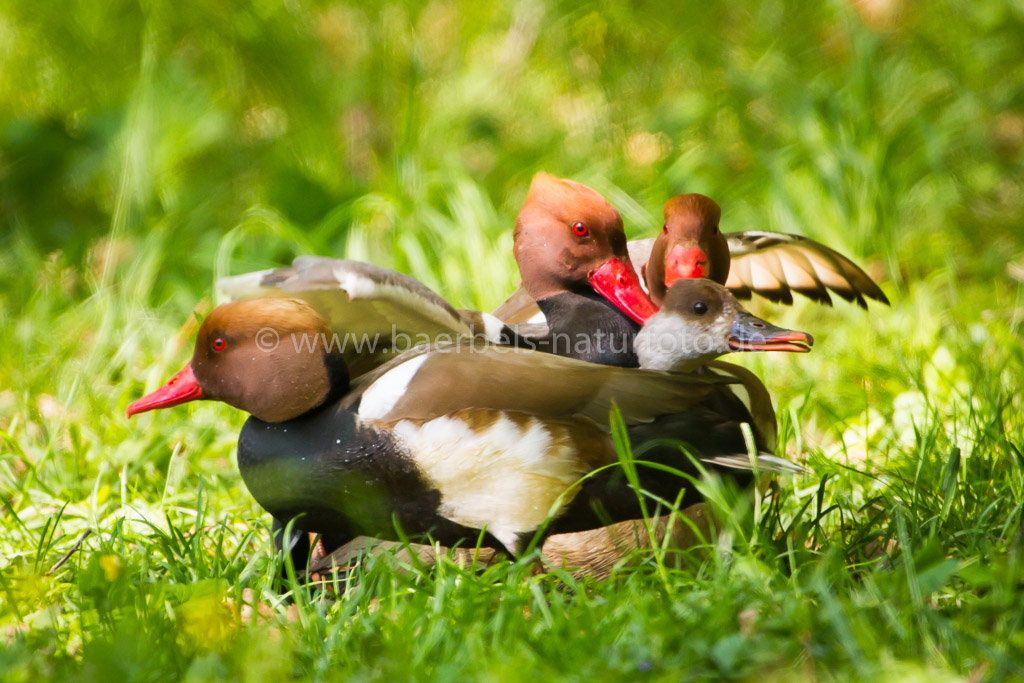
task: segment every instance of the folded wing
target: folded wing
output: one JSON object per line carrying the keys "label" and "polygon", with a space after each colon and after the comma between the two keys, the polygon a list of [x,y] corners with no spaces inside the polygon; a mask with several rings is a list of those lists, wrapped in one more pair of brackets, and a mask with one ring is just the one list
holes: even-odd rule
{"label": "folded wing", "polygon": [[427,420],[475,407],[525,414],[540,418],[562,419],[583,416],[606,428],[611,407],[617,405],[628,425],[651,421],[661,415],[684,411],[708,395],[713,386],[736,381],[732,377],[698,374],[667,373],[599,365],[536,351],[468,342],[438,345],[413,350],[391,361],[360,380],[358,391],[346,399],[353,404],[358,399],[360,417],[387,422],[404,419]]}
{"label": "folded wing", "polygon": [[367,263],[322,257],[298,257],[290,266],[223,278],[217,282],[218,297],[223,301],[235,301],[261,297],[286,297],[302,299],[325,317],[336,336],[353,376],[357,376],[381,364],[391,357],[420,344],[449,340],[472,334],[485,334],[490,315],[457,311],[446,300],[412,277]]}

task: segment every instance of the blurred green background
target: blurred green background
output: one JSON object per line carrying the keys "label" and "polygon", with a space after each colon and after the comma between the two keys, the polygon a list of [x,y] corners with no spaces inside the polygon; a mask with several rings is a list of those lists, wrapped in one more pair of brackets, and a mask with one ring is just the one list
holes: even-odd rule
{"label": "blurred green background", "polygon": [[[849,255],[879,280],[894,304],[865,312],[839,301],[833,310],[801,302],[791,311],[759,302],[753,310],[816,334],[815,353],[799,358],[744,358],[775,392],[789,455],[820,457],[817,470],[838,476],[829,495],[853,510],[884,489],[883,483],[853,478],[833,461],[874,471],[890,466],[938,485],[951,447],[988,469],[961,510],[966,525],[999,482],[1013,482],[1004,507],[986,514],[985,545],[916,517],[909,532],[942,536],[942,553],[966,562],[1005,550],[1020,522],[1020,469],[1012,454],[1022,435],[1021,282],[1024,278],[1024,6],[1020,2],[872,0],[697,2],[363,2],[39,2],[0,0],[0,499],[4,501],[0,621],[34,667],[53,639],[74,661],[107,618],[85,584],[101,575],[97,558],[117,556],[133,586],[165,581],[183,586],[213,575],[246,586],[237,568],[204,568],[195,558],[158,561],[141,518],[158,525],[172,512],[186,527],[204,515],[238,534],[225,542],[270,567],[265,531],[242,537],[261,518],[230,462],[241,415],[222,405],[203,404],[125,422],[124,405],[178,370],[187,357],[197,312],[208,310],[215,276],[285,263],[304,252],[363,259],[411,273],[460,307],[493,308],[518,281],[510,246],[513,222],[533,174],[541,170],[579,180],[603,192],[623,214],[630,237],[657,231],[664,199],[681,192],[707,193],[723,206],[722,230],[769,229],[804,234]],[[864,651],[929,660],[942,643],[879,630]],[[97,532],[54,578],[42,574],[86,527]],[[938,667],[970,672],[978,661],[961,652]],[[967,620],[964,632],[992,631],[992,643],[1008,643],[989,622]],[[853,658],[837,635],[835,662]]]}

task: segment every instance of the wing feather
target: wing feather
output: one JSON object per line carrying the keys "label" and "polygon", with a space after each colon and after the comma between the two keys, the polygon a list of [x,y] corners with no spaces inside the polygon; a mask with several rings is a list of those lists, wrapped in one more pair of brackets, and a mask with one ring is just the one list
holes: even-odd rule
{"label": "wing feather", "polygon": [[840,253],[815,241],[796,235],[763,231],[746,231],[726,235],[733,261],[727,286],[740,298],[747,298],[752,291],[775,301],[792,302],[787,290],[793,290],[823,304],[831,305],[829,291],[847,300],[867,309],[866,297],[888,305],[889,301],[882,290],[862,269]]}
{"label": "wing feather", "polygon": [[[662,372],[604,366],[539,352],[465,341],[417,349],[391,361],[360,382],[360,393],[368,391],[376,384],[389,382],[388,372],[398,371],[403,363],[424,354],[428,355],[405,385],[405,391],[388,410],[375,416],[385,423],[403,419],[428,420],[472,407],[523,413],[542,418],[567,418],[582,416],[606,427],[612,404],[618,406],[627,424],[648,422],[661,415],[679,413],[691,407],[710,393],[715,385],[736,382],[732,377]],[[352,404],[356,397],[346,399]]]}
{"label": "wing feather", "polygon": [[338,338],[353,375],[361,374],[392,356],[420,344],[461,337],[474,331],[468,318],[457,311],[444,299],[412,277],[367,263],[322,257],[298,257],[290,266],[224,278],[217,282],[218,296],[223,300],[235,301],[261,297],[292,297],[304,300],[322,315]]}
{"label": "wing feather", "polygon": [[792,306],[793,301],[789,286],[781,263],[774,252],[765,252],[762,256],[751,263],[751,271],[754,278],[754,287],[759,294],[775,303],[781,303]]}
{"label": "wing feather", "polygon": [[731,264],[726,286],[738,299],[749,300],[752,296],[753,279],[751,271],[752,259],[734,259]]}
{"label": "wing feather", "polygon": [[821,304],[831,306],[832,301],[825,286],[817,276],[811,263],[801,251],[796,249],[786,250],[779,249],[776,254],[784,270],[786,280],[791,290],[795,291]]}

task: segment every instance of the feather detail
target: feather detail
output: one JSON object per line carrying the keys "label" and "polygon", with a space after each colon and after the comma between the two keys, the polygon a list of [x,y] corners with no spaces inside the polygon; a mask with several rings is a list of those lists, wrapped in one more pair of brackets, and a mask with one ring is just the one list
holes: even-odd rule
{"label": "feather detail", "polygon": [[[345,400],[350,406],[374,390],[375,384],[390,382],[389,373],[401,374],[404,363],[418,362],[415,376],[405,383],[405,392],[385,411],[375,410],[373,418],[385,421],[402,419],[429,420],[473,405],[553,419],[583,416],[607,430],[608,416],[613,404],[618,406],[627,424],[648,422],[661,415],[678,413],[689,408],[708,395],[714,385],[736,383],[734,378],[704,374],[670,373],[604,366],[536,351],[465,342],[419,348],[402,355],[359,380],[357,387]],[[428,357],[422,361],[415,360],[424,353]]]}
{"label": "feather detail", "polygon": [[493,335],[498,321],[484,314],[470,315],[455,310],[448,302],[414,278],[366,263],[322,257],[298,257],[291,266],[223,278],[217,282],[218,295],[223,299],[234,301],[263,297],[289,297],[303,300],[325,318],[338,343],[353,376],[357,376],[381,364],[391,357],[420,344],[449,340],[473,334]]}
{"label": "feather detail", "polygon": [[831,305],[829,291],[866,309],[866,297],[888,305],[888,299],[882,290],[863,270],[842,254],[813,240],[792,234],[762,231],[747,231],[727,234],[732,263],[726,286],[739,298],[747,298],[754,292],[776,302],[791,303],[790,289],[820,303]]}

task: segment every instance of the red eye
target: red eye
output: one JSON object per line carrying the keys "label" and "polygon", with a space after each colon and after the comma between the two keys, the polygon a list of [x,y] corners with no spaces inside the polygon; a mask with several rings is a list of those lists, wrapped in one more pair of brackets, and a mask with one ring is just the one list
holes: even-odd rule
{"label": "red eye", "polygon": [[582,237],[587,235],[589,232],[589,228],[584,223],[580,222],[576,222],[571,226],[575,235]]}
{"label": "red eye", "polygon": [[663,233],[667,234],[667,222],[663,227]]}
{"label": "red eye", "polygon": [[219,352],[224,350],[226,347],[226,341],[221,337],[216,337],[211,343],[211,348],[215,351]]}

